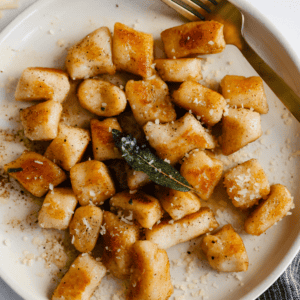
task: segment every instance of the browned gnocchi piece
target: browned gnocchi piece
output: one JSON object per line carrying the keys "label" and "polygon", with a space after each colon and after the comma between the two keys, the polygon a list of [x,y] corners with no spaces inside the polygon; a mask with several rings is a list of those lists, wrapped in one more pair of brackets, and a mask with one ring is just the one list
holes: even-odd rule
{"label": "browned gnocchi piece", "polygon": [[251,159],[231,169],[225,174],[224,179],[224,184],[226,188],[227,193],[232,201],[233,205],[240,208],[245,209],[249,208],[257,204],[260,199],[265,197],[269,194],[270,190],[270,186],[266,175],[258,161],[255,159]]}
{"label": "browned gnocchi piece", "polygon": [[144,77],[150,77],[153,73],[154,70],[152,66],[154,57],[153,56],[153,45],[154,47],[153,35],[137,31],[123,24],[119,23],[115,23],[114,29],[113,44],[113,61],[117,68],[117,70],[121,70],[129,72]]}
{"label": "browned gnocchi piece", "polygon": [[132,217],[137,220],[140,225],[145,228],[150,228],[159,220],[160,220],[163,214],[163,211],[159,202],[157,199],[140,191],[132,193],[127,191],[123,191],[113,196],[110,200],[110,205],[116,209],[120,209],[126,211],[132,212]]}
{"label": "browned gnocchi piece", "polygon": [[215,229],[219,226],[211,209],[203,206],[200,210],[192,214],[187,215],[179,220],[175,221],[172,219],[163,219],[160,223],[153,226],[152,229],[147,229],[145,233],[146,239],[158,245],[158,247],[162,249],[166,249],[178,244],[188,241],[201,235],[209,232]]}
{"label": "browned gnocchi piece", "polygon": [[115,194],[115,190],[114,183],[111,177],[108,169],[104,163],[94,160],[90,160],[75,165],[70,171],[70,176],[72,187],[80,205],[87,205],[91,202],[95,205],[99,205],[103,204],[105,200],[109,198]]}
{"label": "browned gnocchi piece", "polygon": [[37,67],[33,68],[28,68],[24,70],[21,76],[16,89],[15,96],[16,101],[27,101],[48,100],[52,100],[61,103],[65,100],[67,96],[70,89],[70,85],[68,77],[66,73],[59,69],[47,68],[42,68]]}
{"label": "browned gnocchi piece", "polygon": [[163,40],[165,52],[168,58],[176,58],[185,57],[192,54],[210,54],[222,52],[225,48],[225,42],[223,33],[223,29],[224,25],[218,22],[214,21],[201,21],[197,22],[191,22],[178,26],[164,30],[161,34],[162,42]]}
{"label": "browned gnocchi piece", "polygon": [[68,228],[70,222],[75,209],[77,204],[77,200],[71,188],[54,188],[52,191],[48,192],[44,200],[41,210],[39,211],[38,220],[40,227],[50,229],[55,229],[64,230]]}
{"label": "browned gnocchi piece", "polygon": [[262,134],[260,114],[256,112],[241,108],[237,109],[229,108],[224,114],[222,121],[222,134],[221,139],[222,147],[222,151],[224,155],[229,155],[237,151],[248,144],[258,139]]}
{"label": "browned gnocchi piece", "polygon": [[92,295],[104,276],[106,275],[106,269],[104,265],[100,262],[96,261],[91,255],[85,253],[80,255],[75,259],[67,273],[64,276],[55,290],[52,296],[51,300],[89,300]]}
{"label": "browned gnocchi piece", "polygon": [[127,184],[130,190],[136,190],[145,185],[151,182],[148,175],[145,173],[141,171],[136,171],[127,165],[126,166],[127,180]]}
{"label": "browned gnocchi piece", "polygon": [[58,133],[57,137],[53,140],[46,150],[44,155],[49,159],[63,168],[68,171],[77,163],[80,161],[90,141],[90,134],[88,130],[83,129],[60,124],[58,129]]}
{"label": "browned gnocchi piece", "polygon": [[173,122],[165,124],[156,124],[149,121],[144,127],[144,131],[148,139],[150,144],[156,151],[158,156],[161,158],[169,161],[169,163],[174,164],[180,160],[184,155],[195,148],[206,149],[213,149],[215,146],[215,141],[213,137],[192,114],[187,113],[181,118]]}
{"label": "browned gnocchi piece", "polygon": [[77,93],[78,99],[81,106],[91,112],[99,116],[108,117],[115,116],[119,114],[125,110],[127,102],[126,97],[124,91],[115,85],[107,81],[99,79],[85,79],[79,86]]}
{"label": "browned gnocchi piece", "polygon": [[98,207],[91,205],[83,206],[76,209],[74,216],[70,222],[69,231],[72,238],[72,243],[76,249],[80,252],[85,252],[83,253],[91,252],[94,248],[96,244],[97,240],[99,236],[101,224],[102,224],[103,214],[102,210]]}
{"label": "browned gnocchi piece", "polygon": [[243,242],[240,236],[238,235],[230,224],[229,224],[222,227],[217,233],[210,235],[205,236],[202,241],[201,247],[208,260],[211,267],[221,272],[238,272],[247,271],[249,263],[248,256]]}
{"label": "browned gnocchi piece", "polygon": [[148,121],[158,121],[162,123],[170,122],[176,120],[176,113],[170,99],[168,85],[158,77],[156,75],[154,78],[138,81],[131,80],[127,82],[126,87],[126,94],[134,116],[139,125],[141,126],[145,125]]}
{"label": "browned gnocchi piece", "polygon": [[260,235],[279,221],[286,216],[290,209],[294,208],[293,198],[290,193],[286,187],[280,184],[276,184],[271,186],[271,191],[267,199],[262,201],[247,218],[245,221],[245,231],[250,234],[255,235]]}
{"label": "browned gnocchi piece", "polygon": [[90,123],[91,127],[91,131],[93,151],[94,158],[95,160],[104,161],[104,160],[120,158],[123,157],[121,153],[115,145],[113,138],[112,129],[118,130],[122,132],[122,130],[116,118],[107,118],[106,120],[100,121],[96,119],[92,119]]}
{"label": "browned gnocchi piece", "polygon": [[200,197],[204,200],[208,200],[212,194],[214,189],[220,180],[222,176],[223,168],[223,163],[219,160],[209,156],[204,151],[200,151],[196,149],[191,152],[188,155],[181,166],[180,172],[183,177],[194,187]]}
{"label": "browned gnocchi piece", "polygon": [[148,241],[137,241],[133,246],[133,264],[132,269],[133,271],[130,278],[129,290],[127,295],[126,300],[139,300],[143,299],[152,300],[167,300],[173,294],[173,286],[171,281],[169,260],[166,251],[158,248],[155,244]]}
{"label": "browned gnocchi piece", "polygon": [[262,79],[257,76],[249,77],[230,75],[226,75],[221,81],[220,88],[224,97],[229,105],[239,108],[244,108],[253,109],[259,113],[264,114],[268,113],[269,108],[268,107],[267,99],[265,93]]}
{"label": "browned gnocchi piece", "polygon": [[139,240],[140,234],[139,230],[139,226],[133,224],[129,224],[119,219],[119,217],[110,212],[106,211],[104,212],[103,227],[103,240],[104,250],[102,258],[102,262],[107,268],[115,277],[123,279],[127,277],[131,274],[130,270],[133,262],[132,247],[135,242]]}
{"label": "browned gnocchi piece", "polygon": [[27,138],[31,140],[39,140],[43,141],[50,140],[54,139],[57,135],[58,131],[58,127],[62,110],[62,105],[55,101],[50,100],[27,108],[20,111],[20,117],[22,124],[24,128],[24,133]]}
{"label": "browned gnocchi piece", "polygon": [[37,197],[41,197],[46,194],[48,190],[58,185],[67,179],[67,177],[63,170],[51,161],[45,157],[37,153],[25,150],[19,158],[5,165],[4,166],[4,171],[8,173],[12,177],[16,179],[24,188]]}
{"label": "browned gnocchi piece", "polygon": [[200,200],[196,195],[191,192],[183,192],[163,187],[157,187],[156,196],[159,200],[164,210],[171,216],[173,220],[178,220],[188,215],[198,211],[201,207]]}
{"label": "browned gnocchi piece", "polygon": [[67,55],[65,63],[68,72],[73,80],[84,79],[98,75],[103,73],[114,74],[116,69],[112,61],[112,37],[110,31],[107,27],[102,27],[90,33],[84,38],[79,42],[70,48]]}
{"label": "browned gnocchi piece", "polygon": [[192,81],[187,81],[182,83],[179,89],[174,92],[172,96],[172,101],[179,106],[192,111],[192,113],[200,117],[202,122],[210,126],[214,125],[220,121],[222,117],[224,108],[226,107],[226,102],[222,95],[204,86],[199,83]]}
{"label": "browned gnocchi piece", "polygon": [[197,58],[183,58],[181,59],[155,59],[154,63],[159,75],[164,81],[173,82],[179,82],[188,81],[192,80],[197,81],[201,80],[203,78],[201,68],[201,59]]}

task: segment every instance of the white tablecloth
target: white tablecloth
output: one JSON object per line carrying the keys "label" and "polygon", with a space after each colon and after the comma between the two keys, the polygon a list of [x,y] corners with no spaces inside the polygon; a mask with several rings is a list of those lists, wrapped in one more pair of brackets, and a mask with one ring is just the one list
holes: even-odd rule
{"label": "white tablecloth", "polygon": [[[287,40],[296,52],[300,59],[300,0],[244,0],[250,2],[264,14],[285,36]],[[33,3],[38,0],[20,0],[20,5],[18,9],[4,11],[3,16],[0,20],[0,32],[16,17],[24,10]],[[0,300],[23,300],[14,292],[0,279]]]}

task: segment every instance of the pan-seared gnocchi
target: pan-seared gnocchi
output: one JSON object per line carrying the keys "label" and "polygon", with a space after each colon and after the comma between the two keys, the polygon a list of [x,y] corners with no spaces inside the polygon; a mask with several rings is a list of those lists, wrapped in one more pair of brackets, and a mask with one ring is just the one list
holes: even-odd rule
{"label": "pan-seared gnocchi", "polygon": [[229,224],[222,227],[217,233],[210,235],[205,236],[202,241],[201,247],[207,258],[211,267],[221,272],[238,272],[247,271],[249,265],[249,261],[248,257],[243,241],[239,235],[235,231],[232,226]]}
{"label": "pan-seared gnocchi", "polygon": [[116,118],[107,118],[102,121],[96,120],[98,119],[94,119],[90,120],[93,151],[94,158],[95,160],[104,161],[104,160],[120,158],[123,157],[121,153],[115,145],[112,133],[112,129],[118,130],[122,132],[122,129],[119,124]]}
{"label": "pan-seared gnocchi", "polygon": [[136,241],[138,241],[140,237],[140,229],[138,225],[132,224],[128,221],[123,221],[117,216],[110,212],[106,211],[105,210],[104,215],[102,230],[103,240],[105,246],[104,249],[102,260],[103,263],[107,268],[115,277],[123,279],[130,276],[133,259],[132,247]]}
{"label": "pan-seared gnocchi", "polygon": [[258,203],[261,198],[265,198],[270,192],[270,186],[266,175],[258,161],[255,159],[251,159],[231,169],[225,174],[224,179],[224,186],[226,187],[227,193],[232,201],[233,205],[239,208],[246,209],[251,207]]}
{"label": "pan-seared gnocchi", "polygon": [[56,101],[50,100],[27,108],[20,111],[20,117],[22,124],[24,128],[24,133],[27,138],[31,140],[38,140],[45,141],[54,139],[57,135],[58,131],[58,127],[62,110],[62,105]]}
{"label": "pan-seared gnocchi", "polygon": [[140,191],[134,192],[123,191],[113,196],[110,200],[110,204],[113,208],[117,209],[121,209],[125,211],[128,211],[132,218],[136,219],[141,226],[145,228],[150,228],[159,220],[160,220],[163,214],[163,211],[159,202],[157,199]]}
{"label": "pan-seared gnocchi", "polygon": [[155,225],[151,228],[147,229],[145,233],[146,239],[158,245],[159,248],[163,249],[167,249],[177,244],[185,242],[216,229],[219,225],[215,218],[212,210],[206,207],[202,207],[200,210],[192,214],[190,214],[176,221],[169,219],[162,220],[160,223]]}
{"label": "pan-seared gnocchi", "polygon": [[99,116],[106,117],[116,116],[125,110],[127,102],[126,97],[124,91],[115,85],[107,81],[99,79],[86,79],[79,86],[77,94],[79,102],[82,107],[95,114]]}
{"label": "pan-seared gnocchi", "polygon": [[127,181],[128,186],[130,190],[136,190],[145,185],[151,182],[148,175],[145,173],[141,171],[136,171],[133,169],[128,165],[126,165]]}
{"label": "pan-seared gnocchi", "polygon": [[225,116],[225,113],[222,120],[222,137],[221,135],[222,151],[224,155],[229,155],[237,151],[248,144],[258,139],[262,134],[260,114],[256,112],[249,110],[241,108],[237,109],[229,108]]}
{"label": "pan-seared gnocchi", "polygon": [[267,99],[265,93],[262,79],[258,76],[248,77],[231,75],[227,75],[221,80],[220,87],[222,94],[227,101],[227,103],[231,106],[239,108],[244,108],[253,109],[259,113],[264,114],[268,113],[269,108],[268,107]]}
{"label": "pan-seared gnocchi", "polygon": [[286,187],[280,184],[276,184],[271,186],[270,194],[266,199],[261,201],[257,208],[255,208],[245,221],[245,231],[250,234],[255,235],[260,235],[279,221],[286,216],[290,209],[294,208],[293,198],[290,193]]}
{"label": "pan-seared gnocchi", "polygon": [[102,27],[89,34],[79,42],[70,48],[67,55],[65,63],[68,72],[73,80],[84,79],[98,75],[106,73],[110,74],[114,74],[116,69],[113,63],[112,58],[112,37],[109,28],[105,27]]}
{"label": "pan-seared gnocchi", "polygon": [[80,255],[79,255],[71,265],[69,270],[64,276],[55,290],[52,296],[52,300],[80,300],[89,300],[95,290],[100,283],[103,278],[106,274],[106,269],[104,265],[100,262],[96,261],[90,254],[85,253]]}
{"label": "pan-seared gnocchi", "polygon": [[100,208],[93,205],[88,205],[86,206],[82,206],[76,209],[75,213],[70,223],[69,227],[69,231],[72,238],[72,243],[76,249],[80,252],[85,252],[83,253],[91,252],[94,248],[98,239],[99,235],[103,217],[103,213]]}
{"label": "pan-seared gnocchi", "polygon": [[105,200],[109,198],[115,194],[115,187],[109,171],[105,164],[101,162],[93,160],[90,160],[77,164],[71,168],[70,172],[70,176],[72,187],[77,198],[81,206],[88,205],[90,202],[95,205],[99,205],[103,204]]}
{"label": "pan-seared gnocchi", "polygon": [[90,134],[88,130],[83,129],[60,124],[58,128],[58,133],[57,137],[53,140],[46,150],[45,157],[49,159],[63,168],[68,172],[74,165],[80,161],[90,141]]}
{"label": "pan-seared gnocchi", "polygon": [[194,193],[190,192],[183,192],[164,187],[157,187],[156,196],[159,200],[164,210],[171,216],[173,220],[178,220],[188,215],[198,211],[201,207],[200,200]]}
{"label": "pan-seared gnocchi", "polygon": [[137,241],[133,246],[133,260],[132,273],[130,279],[129,289],[126,300],[139,300],[143,299],[152,300],[167,300],[173,294],[173,286],[171,280],[169,259],[165,250],[160,249],[153,243],[149,241]]}
{"label": "pan-seared gnocchi", "polygon": [[166,83],[156,76],[155,78],[148,79],[141,81],[137,81],[131,80],[127,82],[126,87],[126,94],[134,116],[138,124],[141,126],[145,125],[148,121],[164,123],[170,122],[176,120],[176,113],[170,99],[168,85],[167,87]]}
{"label": "pan-seared gnocchi", "polygon": [[184,155],[195,148],[206,149],[214,149],[216,144],[213,137],[208,130],[206,130],[196,118],[188,113],[174,122],[163,124],[159,124],[148,122],[144,127],[144,131],[150,144],[156,151],[158,156],[163,159],[168,160],[170,164],[174,164],[180,160]]}
{"label": "pan-seared gnocchi", "polygon": [[16,179],[24,188],[37,197],[41,197],[47,193],[49,189],[52,189],[67,179],[65,172],[58,166],[54,163],[45,157],[37,153],[25,150],[20,157],[4,166],[4,171],[8,173],[12,177]]}
{"label": "pan-seared gnocchi", "polygon": [[203,79],[201,68],[201,59],[197,58],[183,58],[179,59],[154,59],[155,67],[159,75],[164,81],[171,82],[196,81],[200,81],[199,80]]}
{"label": "pan-seared gnocchi", "polygon": [[48,100],[52,100],[61,103],[65,100],[67,96],[70,89],[70,85],[69,81],[68,76],[65,72],[59,69],[47,68],[43,68],[38,67],[34,68],[28,68],[24,70],[19,80],[16,90],[15,95],[15,99],[18,101],[29,101]]}
{"label": "pan-seared gnocchi", "polygon": [[172,101],[179,106],[187,110],[191,110],[193,114],[201,118],[201,121],[209,126],[213,126],[221,120],[224,110],[226,106],[226,102],[222,95],[204,86],[199,83],[192,81],[187,81],[182,83],[179,89],[174,92],[172,96]]}
{"label": "pan-seared gnocchi", "polygon": [[70,222],[75,210],[77,203],[78,202],[72,189],[68,188],[55,188],[48,193],[45,198],[41,209],[38,216],[38,222],[41,228],[55,229],[64,230],[68,228]]}
{"label": "pan-seared gnocchi", "polygon": [[200,197],[204,200],[208,200],[212,194],[214,189],[220,180],[222,175],[223,169],[223,163],[219,160],[209,156],[204,151],[200,151],[196,149],[188,153],[188,154],[180,168],[180,172],[183,177],[194,187]]}
{"label": "pan-seared gnocchi", "polygon": [[113,61],[116,66],[117,70],[121,70],[135,74],[144,77],[149,77],[153,74],[154,70],[152,65],[154,60],[153,51],[153,46],[154,44],[153,35],[137,31],[121,23],[115,23],[114,27],[113,44]]}
{"label": "pan-seared gnocchi", "polygon": [[192,54],[210,54],[222,52],[225,48],[225,42],[223,33],[223,29],[224,25],[218,22],[214,21],[200,21],[198,22],[191,22],[178,26],[164,30],[161,34],[165,52],[168,58],[179,58],[188,56]]}

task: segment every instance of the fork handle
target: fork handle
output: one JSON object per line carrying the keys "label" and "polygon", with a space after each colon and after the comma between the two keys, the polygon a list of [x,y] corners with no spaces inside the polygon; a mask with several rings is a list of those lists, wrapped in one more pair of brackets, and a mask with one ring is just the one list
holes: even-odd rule
{"label": "fork handle", "polygon": [[254,51],[244,39],[243,44],[241,51],[244,56],[255,70],[261,77],[276,95],[289,110],[300,123],[300,98],[285,82],[258,54]]}

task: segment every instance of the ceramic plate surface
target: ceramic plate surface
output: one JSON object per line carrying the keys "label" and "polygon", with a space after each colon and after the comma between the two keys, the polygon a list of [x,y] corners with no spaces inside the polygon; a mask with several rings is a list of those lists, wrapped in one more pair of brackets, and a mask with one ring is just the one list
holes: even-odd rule
{"label": "ceramic plate surface", "polygon": [[[244,215],[232,207],[221,182],[217,187],[210,202],[202,201],[202,206],[211,206],[214,210],[221,226],[230,222],[240,234],[245,244],[249,257],[250,264],[248,272],[235,274],[222,274],[212,270],[201,253],[199,245],[201,238],[173,247],[167,251],[171,262],[171,274],[175,289],[171,299],[204,299],[224,300],[229,299],[255,299],[283,272],[299,249],[300,213],[299,165],[300,125],[289,113],[269,88],[265,86],[270,110],[268,114],[261,116],[264,135],[260,139],[228,158],[220,157],[228,167],[252,158],[257,158],[267,174],[271,184],[280,183],[286,185],[294,197],[296,206],[292,213],[259,237],[250,236],[242,230]],[[107,26],[113,31],[114,22],[121,22],[138,30],[154,34],[155,41],[155,57],[163,57],[160,31],[186,22],[158,0],[150,1],[114,0],[49,0],[36,3],[17,18],[0,36],[0,166],[17,158],[28,145],[33,148],[37,145],[23,141],[19,119],[19,109],[32,104],[18,103],[14,100],[14,89],[23,69],[33,66],[54,67],[63,67],[67,47],[79,40],[92,31],[101,26]],[[70,244],[68,237],[54,231],[41,230],[36,223],[38,211],[42,203],[42,199],[34,199],[13,180],[8,180],[1,170],[0,199],[0,275],[17,293],[27,300],[40,300],[49,299],[62,274],[66,271],[63,254]],[[223,53],[209,56],[203,63],[204,84],[216,89],[223,76],[227,74],[250,76],[257,74],[234,46],[227,46]],[[112,295],[117,293],[121,300],[124,289],[123,283],[108,276],[102,282],[92,299],[112,299]],[[119,77],[117,81],[124,85],[124,77]],[[91,115],[85,114],[87,121]],[[72,99],[76,108],[76,99]],[[71,258],[66,260],[69,265]]]}

